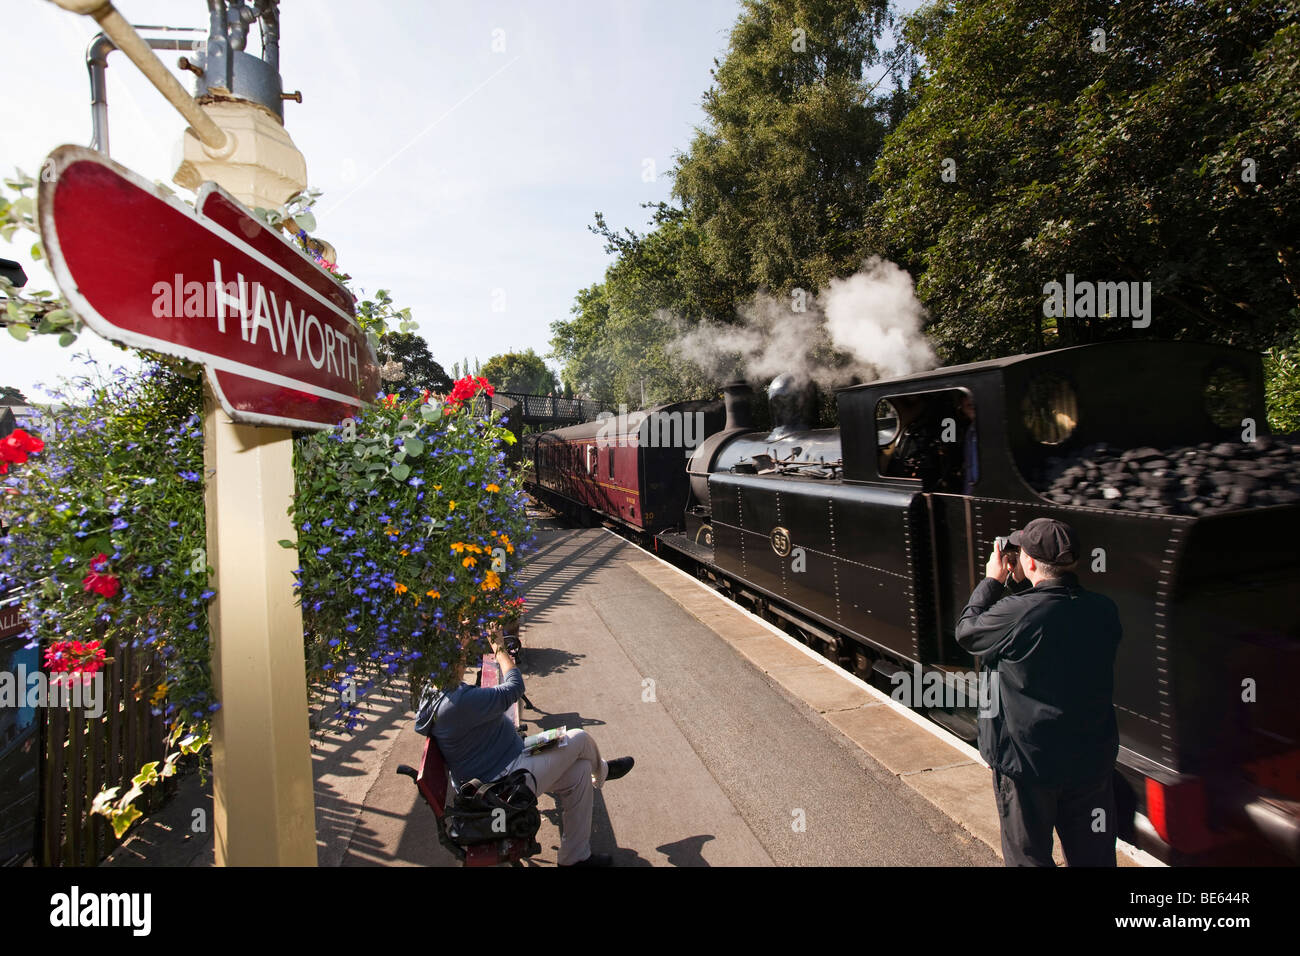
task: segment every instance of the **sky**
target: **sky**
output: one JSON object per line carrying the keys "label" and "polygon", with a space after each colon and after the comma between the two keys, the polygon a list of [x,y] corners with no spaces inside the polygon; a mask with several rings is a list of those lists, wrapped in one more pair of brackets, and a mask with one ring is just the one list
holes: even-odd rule
{"label": "sky", "polygon": [[[285,102],[285,126],[306,159],[310,186],[324,191],[316,209],[317,235],[336,246],[340,266],[362,297],[387,288],[397,307],[409,306],[434,356],[450,373],[453,362],[529,348],[548,354],[551,322],[567,318],[577,291],[601,280],[611,258],[588,228],[600,210],[612,227],[644,229],[648,215],[640,204],[670,199],[673,155],[689,147],[714,58],[722,58],[740,6],[735,0],[501,2],[286,0],[281,5],[281,73],[285,91],[301,90],[304,103]],[[98,25],[44,0],[0,0],[7,41],[0,62],[0,172],[37,172],[44,156],[61,143],[89,144],[91,127],[85,50]],[[111,158],[150,179],[171,183],[184,122],[122,54],[112,53],[107,72]],[[79,373],[71,353],[84,352],[129,365],[129,355],[86,331],[70,350],[45,337],[0,346],[0,385],[16,385],[37,402],[48,395],[36,384]],[[203,0],[117,0],[116,6],[131,23],[207,29]],[[11,245],[0,242],[0,256],[20,261],[29,275],[28,291],[55,287],[49,274],[27,254],[34,237],[22,232]],[[189,90],[192,77],[176,68],[177,52],[159,52]]]}

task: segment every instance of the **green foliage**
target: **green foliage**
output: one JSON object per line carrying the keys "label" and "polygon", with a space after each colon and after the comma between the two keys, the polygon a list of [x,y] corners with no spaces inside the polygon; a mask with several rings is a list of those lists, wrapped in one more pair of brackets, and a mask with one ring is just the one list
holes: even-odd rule
{"label": "green foliage", "polygon": [[441,365],[434,360],[424,339],[418,335],[408,332],[391,332],[379,340],[378,356],[382,365],[392,362],[400,363],[404,373],[400,381],[404,388],[427,389],[434,392],[445,393],[451,390],[453,382]]}
{"label": "green foliage", "polygon": [[681,330],[704,318],[732,317],[729,296],[712,284],[700,250],[701,234],[680,211],[660,206],[655,215],[656,228],[641,237],[627,230],[622,236],[610,231],[599,213],[593,230],[607,239],[607,250],[621,255],[607,271],[605,281],[580,292],[571,311],[572,320],[552,322],[552,350],[564,368],[564,377],[576,391],[612,409],[621,403],[637,406],[697,397],[712,397],[716,384],[669,348]]}
{"label": "green foliage", "polygon": [[676,166],[674,192],[703,234],[705,259],[720,279],[735,289],[787,291],[795,287],[818,289],[831,277],[852,273],[865,257],[861,238],[866,212],[880,191],[871,181],[872,164],[888,129],[894,95],[879,95],[865,83],[866,70],[883,64],[877,42],[890,23],[886,0],[748,0],[731,35],[727,57],[713,73],[716,84],[705,93],[703,104],[708,119]]}
{"label": "green foliage", "polygon": [[373,685],[407,670],[415,688],[426,675],[444,676],[459,658],[459,641],[465,634],[480,634],[502,617],[506,601],[517,597],[516,577],[528,528],[523,494],[516,477],[507,472],[500,444],[516,440],[509,432],[471,407],[483,399],[445,405],[393,397],[382,401],[331,432],[317,432],[296,442],[297,491],[294,512],[301,566],[297,573],[311,680],[338,690],[349,729],[356,725],[359,703],[347,696],[351,680],[358,699]]}
{"label": "green foliage", "polygon": [[482,367],[481,374],[495,384],[498,390],[539,395],[546,395],[554,392],[558,386],[554,373],[548,368],[542,358],[531,347],[523,352],[509,352],[491,357]]}
{"label": "green foliage", "polygon": [[[885,192],[873,213],[878,245],[917,276],[918,293],[935,317],[930,330],[951,362],[1115,337],[1190,338],[1263,348],[1273,340],[1300,291],[1293,221],[1298,187],[1296,29],[1277,2],[1150,0],[969,0],[943,16],[930,7],[907,32],[927,60],[914,108],[889,138],[873,178]],[[1155,298],[1151,329],[1138,334],[1127,317],[1045,320],[1043,286],[1070,273],[1090,281],[1151,281]],[[1255,183],[1242,179],[1247,158],[1257,164]],[[955,161],[955,181],[943,181],[943,160]]]}
{"label": "green foliage", "polygon": [[[1296,331],[1288,341],[1267,350],[1264,355],[1265,393],[1269,427],[1276,432],[1300,432],[1300,332]],[[1292,327],[1300,330],[1300,310],[1292,313]]]}
{"label": "green foliage", "polygon": [[[25,293],[17,289],[7,277],[0,276],[0,301],[3,305],[0,322],[17,341],[27,341],[30,335],[57,335],[61,346],[67,347],[75,342],[83,327],[78,317],[70,311],[65,301],[47,289]],[[13,178],[5,179],[4,186],[15,194],[10,199],[0,194],[0,237],[11,242],[19,231],[27,231],[39,237],[35,193],[37,186],[35,178],[18,169]],[[30,248],[30,256],[37,261],[45,257],[42,244],[38,239]]]}

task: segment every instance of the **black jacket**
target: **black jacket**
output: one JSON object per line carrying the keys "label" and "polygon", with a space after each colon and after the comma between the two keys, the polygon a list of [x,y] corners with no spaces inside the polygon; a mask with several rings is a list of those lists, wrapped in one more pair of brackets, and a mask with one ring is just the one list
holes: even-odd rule
{"label": "black jacket", "polygon": [[1070,786],[1093,781],[1112,766],[1118,753],[1118,733],[1112,701],[1114,660],[1122,633],[1118,610],[1110,598],[1082,589],[1075,574],[1068,574],[1012,595],[997,581],[988,577],[977,586],[958,623],[955,637],[962,648],[980,657],[983,671],[997,676],[995,715],[979,720],[979,749],[987,763],[1009,777],[1045,785]]}

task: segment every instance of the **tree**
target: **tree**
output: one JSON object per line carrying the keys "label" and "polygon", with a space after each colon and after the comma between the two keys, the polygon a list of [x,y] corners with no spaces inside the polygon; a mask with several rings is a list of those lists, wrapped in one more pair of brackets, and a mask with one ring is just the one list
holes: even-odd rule
{"label": "tree", "polygon": [[862,232],[868,210],[881,191],[870,179],[875,159],[899,107],[898,92],[876,96],[863,80],[869,67],[884,65],[876,43],[890,22],[887,0],[748,0],[733,31],[727,56],[713,73],[716,83],[703,97],[708,124],[697,132],[688,152],[678,157],[673,191],[705,237],[704,251],[713,270],[726,283],[753,291],[760,287],[784,293],[797,286],[814,291],[832,277],[852,273],[865,257]]}
{"label": "tree", "polygon": [[558,387],[554,373],[548,368],[542,358],[531,347],[523,352],[510,352],[494,356],[482,365],[479,374],[493,384],[496,390],[537,395],[547,395],[555,392]]}
{"label": "tree", "polygon": [[380,338],[379,357],[381,364],[393,361],[401,362],[405,375],[397,383],[402,387],[422,388],[441,393],[449,392],[453,386],[453,382],[441,365],[434,360],[424,339],[413,333],[390,333]]}
{"label": "tree", "polygon": [[[878,244],[917,276],[917,292],[935,317],[929,330],[951,362],[1117,337],[1193,338],[1263,349],[1300,321],[1300,263],[1293,224],[1300,210],[1300,64],[1300,28],[1280,0],[969,0],[949,12],[931,6],[905,32],[928,63],[915,92],[916,106],[889,137],[873,178],[884,193],[871,217]],[[1045,286],[1068,275],[1095,282],[1151,282],[1150,328],[1134,328],[1131,315],[1049,318],[1044,315]]]}

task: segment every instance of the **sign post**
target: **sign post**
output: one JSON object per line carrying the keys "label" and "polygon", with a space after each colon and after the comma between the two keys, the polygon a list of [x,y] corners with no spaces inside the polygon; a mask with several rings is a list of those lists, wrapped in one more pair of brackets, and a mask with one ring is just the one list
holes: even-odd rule
{"label": "sign post", "polygon": [[216,690],[223,705],[213,718],[216,862],[220,865],[315,865],[316,844],[301,613],[291,594],[297,552],[276,543],[296,536],[285,507],[293,500],[292,428],[328,428],[364,405],[379,389],[378,363],[354,317],[351,294],[220,188],[209,183],[198,192],[197,212],[92,150],[66,146],[55,150],[45,164],[38,197],[42,235],[50,266],[70,305],[92,330],[114,341],[178,356],[206,366],[205,443],[207,560],[216,570],[216,597],[209,609]]}

